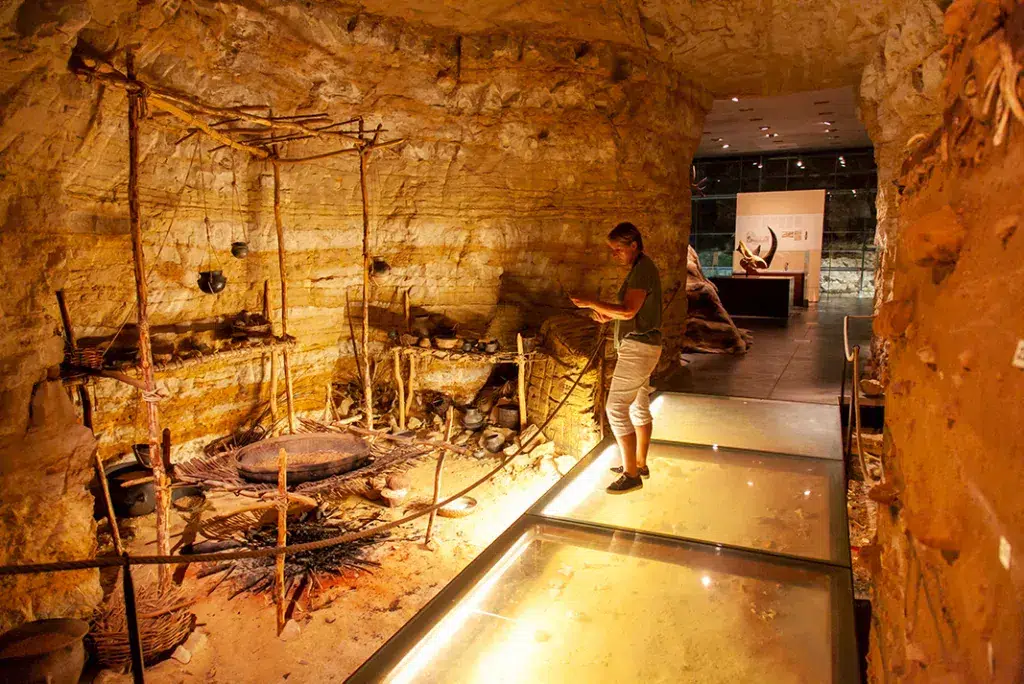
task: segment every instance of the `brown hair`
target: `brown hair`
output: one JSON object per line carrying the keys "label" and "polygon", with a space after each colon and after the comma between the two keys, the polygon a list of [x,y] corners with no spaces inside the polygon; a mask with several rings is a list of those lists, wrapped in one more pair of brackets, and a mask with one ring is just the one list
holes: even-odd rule
{"label": "brown hair", "polygon": [[627,222],[622,222],[609,232],[607,239],[610,241],[616,242],[628,247],[631,243],[636,243],[640,252],[644,251],[643,239],[639,231],[634,224]]}

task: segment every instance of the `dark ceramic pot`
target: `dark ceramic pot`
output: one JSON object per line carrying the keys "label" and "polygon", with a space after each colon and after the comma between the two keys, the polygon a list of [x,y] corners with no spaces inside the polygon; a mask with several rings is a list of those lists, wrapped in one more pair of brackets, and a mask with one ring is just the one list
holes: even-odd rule
{"label": "dark ceramic pot", "polygon": [[153,476],[152,471],[132,462],[116,465],[106,469],[106,475],[112,502],[118,515],[124,517],[137,517],[147,515],[156,509],[156,496],[155,487],[152,481],[127,487],[121,487],[124,482]]}
{"label": "dark ceramic pot", "polygon": [[510,403],[498,404],[497,411],[497,424],[501,427],[509,429],[517,429],[519,426],[520,415],[518,406]]}
{"label": "dark ceramic pot", "polygon": [[242,241],[237,241],[232,243],[231,248],[231,254],[236,258],[243,259],[248,256],[249,250],[247,243]]}
{"label": "dark ceramic pot", "polygon": [[0,638],[0,684],[31,682],[51,682],[55,684],[78,684],[86,659],[83,639],[89,628],[88,623],[78,619],[58,618],[39,620],[27,623],[5,633]]}
{"label": "dark ceramic pot", "polygon": [[220,270],[206,271],[200,272],[197,283],[201,291],[208,294],[217,294],[224,290],[226,286],[227,280]]}

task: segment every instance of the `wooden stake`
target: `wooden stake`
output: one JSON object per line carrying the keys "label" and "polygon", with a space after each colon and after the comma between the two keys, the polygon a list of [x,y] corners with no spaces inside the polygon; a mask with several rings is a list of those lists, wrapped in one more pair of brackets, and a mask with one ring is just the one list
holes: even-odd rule
{"label": "wooden stake", "polygon": [[[369,272],[370,268],[368,194],[366,179],[367,153],[360,152],[360,181],[362,201],[363,236],[363,295],[362,324],[363,370],[365,409],[367,428],[372,430],[374,426],[372,383],[370,369],[369,336]],[[360,118],[359,126],[361,138],[364,124]]]}
{"label": "wooden stake", "polygon": [[404,309],[405,331],[409,332],[411,326],[410,303],[410,289],[406,288],[404,292]]}
{"label": "wooden stake", "polygon": [[406,401],[404,384],[402,374],[400,349],[395,348],[393,352],[394,373],[396,384],[399,403],[399,428],[404,431],[406,428]]}
{"label": "wooden stake", "polygon": [[115,514],[109,489],[109,485],[102,462],[100,458],[98,450],[94,450],[94,462],[104,499],[108,520],[115,549],[118,555],[123,555],[124,552],[118,526],[117,519]]}
{"label": "wooden stake", "polygon": [[[141,113],[140,93],[130,90],[128,115],[129,133],[129,164],[128,187],[131,241],[132,245],[137,302],[139,346],[139,365],[145,388],[142,400],[146,408],[151,461],[156,487],[156,538],[158,555],[169,556],[169,515],[170,493],[160,450],[160,430],[157,404],[153,401],[155,386],[148,314],[148,298],[144,252],[142,239],[141,216],[138,182],[139,164],[139,121]],[[169,585],[171,565],[162,564],[157,567],[160,591],[165,590]],[[130,48],[126,54],[128,80],[134,82],[134,59]]]}
{"label": "wooden stake", "polygon": [[[447,451],[443,449],[439,452],[435,475],[434,488],[433,493],[432,506],[436,506],[439,500],[442,474],[443,466]],[[449,406],[447,414],[445,441],[450,442],[454,418],[454,408]],[[432,530],[436,514],[436,510],[431,510],[425,535],[424,543],[429,544],[431,540]]]}
{"label": "wooden stake", "polygon": [[523,339],[521,334],[517,334],[517,348],[518,388],[520,423],[520,431],[528,425],[527,416],[527,400],[525,388],[525,370],[526,360],[525,360]]}
{"label": "wooden stake", "polygon": [[406,402],[407,412],[411,412],[412,410],[416,387],[416,370],[417,364],[415,356],[409,355],[409,379],[408,394]]}
{"label": "wooden stake", "polygon": [[[271,350],[270,355],[270,406],[272,425],[276,425],[278,418],[278,406],[277,402],[278,390],[278,379],[277,356],[276,350]],[[272,310],[270,299],[269,280],[265,280],[264,285],[263,312],[264,318],[268,321],[272,321]]]}
{"label": "wooden stake", "polygon": [[[274,160],[272,161],[274,176],[274,212],[278,245],[279,268],[281,284],[281,327],[283,336],[287,336],[287,278],[285,261],[284,230],[281,212],[280,189],[280,173],[278,163]],[[286,346],[282,352],[287,402],[289,434],[295,434],[295,419],[289,350]]]}
{"label": "wooden stake", "polygon": [[[66,302],[63,289],[56,291],[57,300],[64,330],[65,343],[69,350],[76,350],[77,346],[68,308]],[[83,418],[83,425],[91,430],[93,426],[92,402],[85,383],[77,386],[77,390],[82,408]]]}
{"label": "wooden stake", "polygon": [[[277,547],[283,547],[287,545],[287,515],[288,507],[287,484],[287,452],[282,446],[279,450],[278,465],[277,538]],[[277,632],[279,636],[282,632],[285,624],[285,557],[284,552],[275,556],[275,596],[277,611]]]}

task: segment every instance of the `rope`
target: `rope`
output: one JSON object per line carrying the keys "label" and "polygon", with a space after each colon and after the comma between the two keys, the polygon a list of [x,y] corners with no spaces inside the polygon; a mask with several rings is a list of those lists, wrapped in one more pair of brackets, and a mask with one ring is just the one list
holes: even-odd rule
{"label": "rope", "polygon": [[[540,436],[566,403],[596,359],[602,347],[606,325],[601,326],[597,343],[587,362],[565,395],[532,436],[518,447],[516,451],[502,459],[497,466],[473,483],[442,501],[397,520],[373,527],[326,539],[288,546],[262,549],[176,556],[151,555],[130,557],[129,562],[134,565],[186,564],[208,562],[220,562],[274,556],[282,554],[293,554],[321,549],[354,541],[384,532],[430,514],[460,498],[492,479],[536,439]],[[34,564],[0,566],[0,576],[4,576],[122,566],[127,562],[124,558],[105,557],[96,559]]]}

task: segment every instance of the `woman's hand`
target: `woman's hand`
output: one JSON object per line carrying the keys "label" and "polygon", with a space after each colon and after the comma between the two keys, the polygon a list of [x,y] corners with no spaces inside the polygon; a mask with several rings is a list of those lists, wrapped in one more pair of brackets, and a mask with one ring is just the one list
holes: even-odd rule
{"label": "woman's hand", "polygon": [[592,308],[593,301],[587,298],[579,296],[574,296],[570,295],[569,297],[573,304],[579,308]]}

